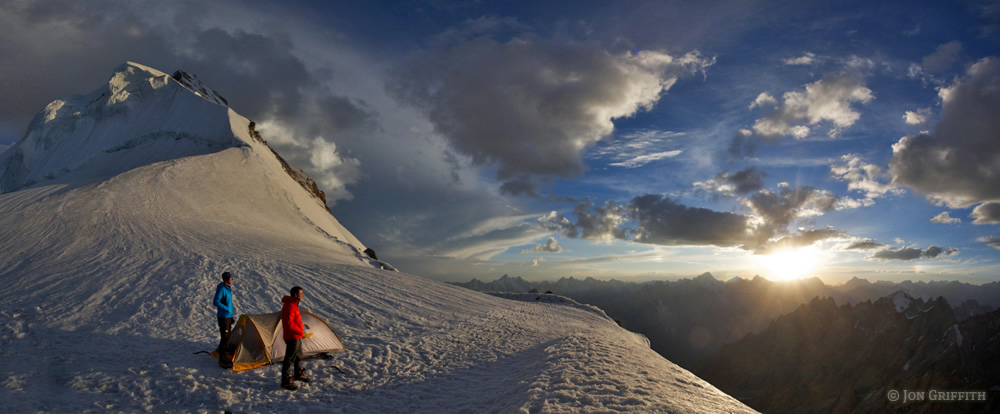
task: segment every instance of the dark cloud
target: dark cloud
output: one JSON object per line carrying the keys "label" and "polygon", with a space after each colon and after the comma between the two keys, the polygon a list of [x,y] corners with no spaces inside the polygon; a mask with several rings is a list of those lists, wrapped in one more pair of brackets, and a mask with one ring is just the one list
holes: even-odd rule
{"label": "dark cloud", "polygon": [[706,192],[715,199],[722,197],[731,198],[750,193],[759,191],[764,188],[764,179],[767,175],[766,172],[759,170],[755,167],[749,167],[745,169],[732,174],[727,171],[719,172],[714,179],[703,182],[697,182],[693,184],[699,192]]}
{"label": "dark cloud", "polygon": [[991,236],[987,237],[982,237],[976,240],[982,242],[987,243],[987,246],[1000,250],[1000,238],[999,238]]}
{"label": "dark cloud", "polygon": [[573,212],[577,219],[577,225],[580,230],[580,237],[593,240],[603,240],[626,239],[626,230],[621,227],[628,218],[628,210],[611,201],[607,201],[603,206],[595,206],[592,201],[586,200],[577,205]]}
{"label": "dark cloud", "polygon": [[1000,60],[986,57],[969,68],[965,77],[958,80],[951,86],[940,90],[942,104],[941,119],[933,132],[904,137],[893,145],[893,156],[890,162],[890,171],[894,183],[908,186],[932,200],[944,202],[953,207],[964,207],[972,204],[1000,199],[1000,188],[995,179],[987,178],[1000,176],[1000,165],[995,160],[1000,151],[1000,140],[996,139],[1000,127]]}
{"label": "dark cloud", "polygon": [[923,257],[924,252],[920,249],[907,247],[896,250],[890,249],[886,249],[875,252],[870,258],[882,260],[914,260]]}
{"label": "dark cloud", "polygon": [[[798,234],[790,235],[786,229],[793,221],[814,216],[833,209],[837,199],[828,192],[810,187],[797,187],[783,186],[779,192],[761,191],[746,199],[740,199],[754,212],[752,216],[728,212],[720,212],[704,208],[687,206],[661,195],[651,194],[636,197],[623,206],[610,201],[596,208],[593,202],[587,201],[578,204],[574,212],[578,220],[577,224],[584,238],[599,240],[621,239],[650,244],[673,246],[682,245],[732,247],[736,246],[760,254],[765,254],[781,249],[792,249],[807,246],[826,239],[845,237],[844,233],[833,229],[801,230]],[[736,182],[755,181],[761,172],[747,168]],[[552,225],[548,227],[553,230],[564,228]]]}
{"label": "dark cloud", "polygon": [[947,257],[957,255],[960,251],[955,248],[941,248],[933,245],[924,250],[917,248],[907,247],[894,250],[892,249],[886,249],[877,251],[869,258],[881,260],[901,260],[905,261],[923,258],[933,259],[940,257]]}
{"label": "dark cloud", "polygon": [[954,248],[942,248],[935,246],[931,246],[924,251],[924,257],[932,259],[941,256],[952,256],[958,253],[958,249]]}
{"label": "dark cloud", "polygon": [[717,176],[718,180],[731,184],[735,187],[734,191],[738,194],[745,194],[758,191],[764,188],[764,178],[768,173],[759,170],[755,167],[749,167],[745,169],[732,174],[724,172]]}
{"label": "dark cloud", "polygon": [[518,177],[518,178],[508,181],[501,185],[500,189],[501,193],[516,196],[525,196],[533,198],[541,198],[537,191],[537,185],[528,177]]}
{"label": "dark cloud", "polygon": [[457,151],[469,156],[476,165],[497,165],[497,178],[505,180],[523,175],[570,177],[582,174],[585,168],[581,158],[584,150],[612,133],[614,126],[612,121],[652,107],[680,76],[703,70],[713,62],[694,53],[677,58],[660,52],[647,52],[614,54],[591,45],[541,40],[525,36],[503,43],[485,37],[479,37],[442,50],[418,52],[396,68],[386,89],[398,99],[422,110]]}
{"label": "dark cloud", "polygon": [[961,41],[953,41],[948,43],[938,46],[934,53],[923,58],[922,65],[925,69],[933,73],[940,73],[948,71],[957,63],[962,47]]}
{"label": "dark cloud", "polygon": [[596,207],[590,200],[578,204],[574,212],[583,238],[594,240],[629,240],[642,243],[671,246],[688,245],[739,246],[746,242],[748,227],[747,217],[732,213],[715,211],[703,208],[685,206],[661,195],[649,194],[633,198],[629,203],[622,206],[610,201]]}
{"label": "dark cloud", "polygon": [[969,217],[974,218],[973,224],[1000,224],[1000,202],[987,202],[975,207]]}
{"label": "dark cloud", "polygon": [[645,195],[631,200],[626,207],[630,217],[635,220],[634,240],[643,243],[662,245],[696,245],[735,246],[742,245],[746,239],[748,224],[748,217],[728,212],[718,212],[703,208],[685,206],[661,195]]}
{"label": "dark cloud", "polygon": [[565,236],[571,238],[575,238],[579,237],[579,232],[576,225],[564,216],[560,215],[554,211],[553,211],[548,214],[543,216],[538,219],[538,223],[544,228],[550,231],[555,231],[559,232]]}
{"label": "dark cloud", "polygon": [[759,249],[766,246],[771,238],[787,233],[787,228],[793,221],[821,215],[834,209],[839,198],[827,191],[808,186],[794,187],[787,185],[782,185],[777,192],[763,190],[747,198],[741,199],[742,203],[752,211],[761,221],[755,224],[753,239],[747,246],[751,249]]}
{"label": "dark cloud", "polygon": [[886,246],[886,244],[876,242],[870,239],[856,241],[849,245],[844,249],[849,250],[873,250],[882,248]]}

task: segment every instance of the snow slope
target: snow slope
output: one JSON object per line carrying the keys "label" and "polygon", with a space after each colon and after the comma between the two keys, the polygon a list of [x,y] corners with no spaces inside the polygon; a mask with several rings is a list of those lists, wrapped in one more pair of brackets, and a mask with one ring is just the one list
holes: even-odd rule
{"label": "snow slope", "polygon": [[[749,408],[653,352],[644,337],[621,329],[601,312],[575,303],[514,296],[505,299],[387,269],[363,255],[364,245],[330,215],[324,204],[289,175],[265,143],[254,138],[249,121],[232,111],[214,93],[199,95],[156,69],[130,63],[117,68],[109,84],[88,95],[57,100],[39,115],[23,139],[0,155],[0,354],[0,405],[6,412],[618,412],[753,412]],[[213,358],[192,352],[214,349],[218,336],[211,299],[221,271],[233,271],[236,313],[274,312],[291,285],[305,287],[304,309],[325,318],[340,334],[349,351],[330,360],[308,361],[314,380],[294,393],[279,388],[279,365],[238,373],[220,369]]]}

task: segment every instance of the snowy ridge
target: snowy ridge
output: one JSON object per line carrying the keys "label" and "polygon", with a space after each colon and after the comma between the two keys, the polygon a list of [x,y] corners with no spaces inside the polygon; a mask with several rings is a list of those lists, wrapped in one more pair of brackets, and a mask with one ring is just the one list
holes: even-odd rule
{"label": "snowy ridge", "polygon": [[175,80],[199,96],[205,99],[220,105],[228,106],[228,101],[217,92],[204,86],[196,75],[180,70],[176,70],[170,77]]}
{"label": "snowy ridge", "polygon": [[499,292],[485,292],[490,295],[512,300],[527,301],[534,301],[542,303],[548,303],[559,304],[593,312],[609,320],[614,320],[608,316],[604,310],[592,305],[582,304],[568,297],[551,294],[525,293]]}
{"label": "snowy ridge", "polygon": [[[133,63],[119,68],[109,84],[90,95],[53,103],[23,139],[0,157],[5,191],[0,196],[0,348],[0,405],[10,412],[410,412],[753,412],[749,408],[652,351],[642,337],[626,331],[594,309],[537,301],[509,300],[399,272],[381,270],[382,265],[362,254],[365,246],[287,172],[265,143],[251,136],[249,120],[192,92],[161,72]],[[236,313],[260,313],[280,310],[280,299],[294,284],[306,288],[302,309],[323,317],[342,337],[349,351],[331,360],[308,361],[313,381],[294,393],[278,388],[279,365],[238,373],[219,369],[214,359],[192,352],[213,349],[219,338],[211,300],[220,272],[233,271]]]}

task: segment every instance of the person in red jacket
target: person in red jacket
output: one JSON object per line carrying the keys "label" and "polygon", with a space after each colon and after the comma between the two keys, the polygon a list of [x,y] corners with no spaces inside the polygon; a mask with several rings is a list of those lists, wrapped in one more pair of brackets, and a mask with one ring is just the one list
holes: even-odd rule
{"label": "person in red jacket", "polygon": [[[283,337],[286,347],[286,353],[282,365],[281,387],[290,390],[295,390],[299,387],[291,381],[310,382],[310,379],[305,373],[301,365],[301,341],[306,335],[299,308],[299,304],[304,296],[303,290],[299,285],[290,289],[290,295],[282,298],[283,305],[281,313],[281,318],[283,326]],[[293,364],[295,373],[293,377],[290,372]]]}

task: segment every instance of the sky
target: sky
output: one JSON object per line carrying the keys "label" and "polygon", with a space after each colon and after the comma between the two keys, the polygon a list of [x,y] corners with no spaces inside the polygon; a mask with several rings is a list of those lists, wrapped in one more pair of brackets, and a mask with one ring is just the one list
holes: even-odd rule
{"label": "sky", "polygon": [[685,278],[708,272],[720,279],[760,275],[773,280],[816,276],[833,285],[857,277],[874,280],[957,280],[979,284],[1000,279],[1000,1],[877,2],[757,1],[490,2],[486,1],[323,2],[11,0],[0,5],[0,150],[19,140],[38,111],[60,96],[86,93],[106,82],[115,66],[130,60],[168,72],[183,68],[226,98],[234,110],[254,121],[265,140],[289,162],[307,172],[327,194],[332,213],[365,244],[402,271],[445,281],[491,280],[507,274],[537,281],[571,277],[637,281]]}

